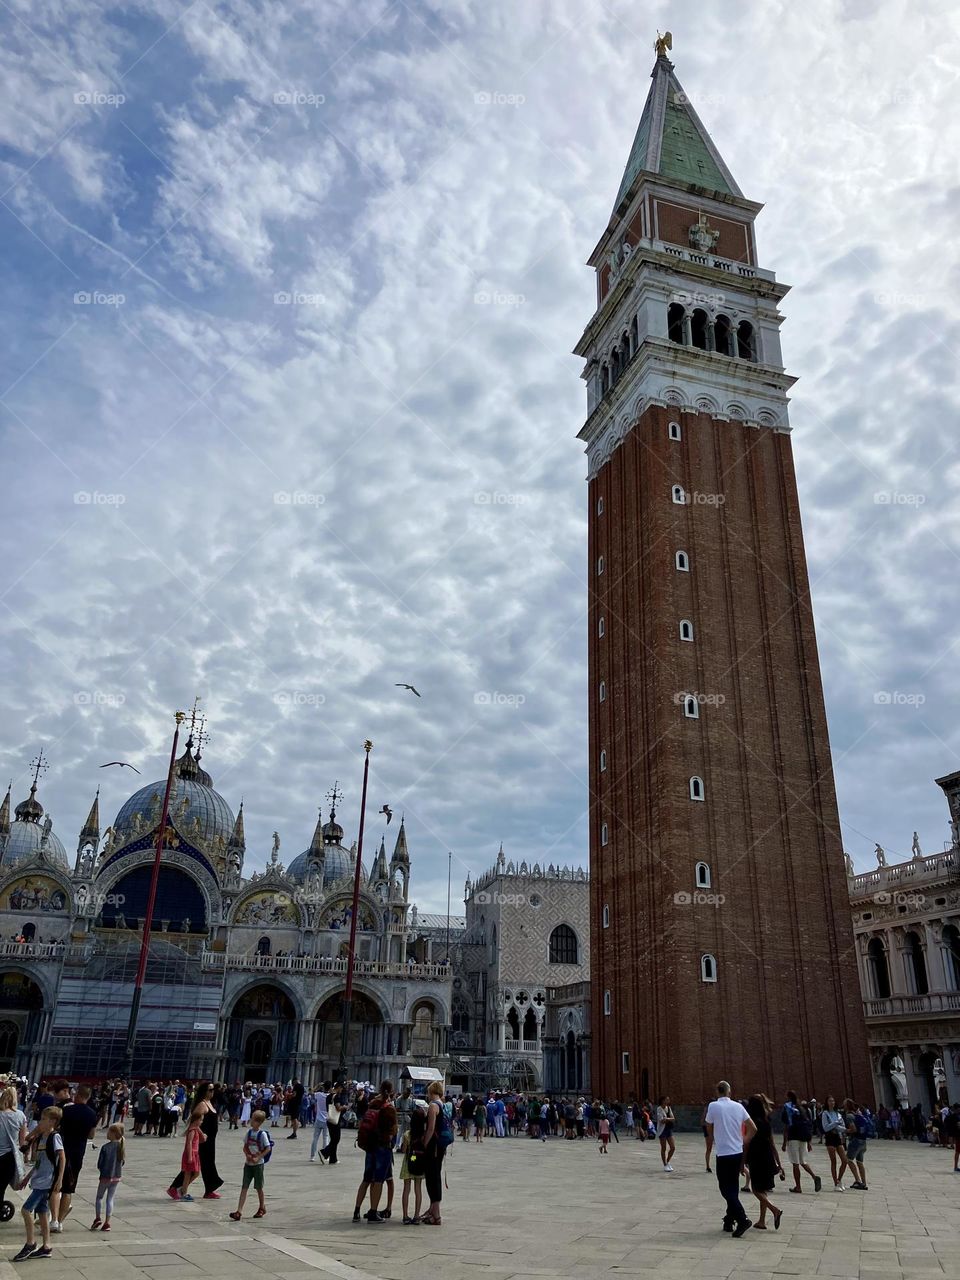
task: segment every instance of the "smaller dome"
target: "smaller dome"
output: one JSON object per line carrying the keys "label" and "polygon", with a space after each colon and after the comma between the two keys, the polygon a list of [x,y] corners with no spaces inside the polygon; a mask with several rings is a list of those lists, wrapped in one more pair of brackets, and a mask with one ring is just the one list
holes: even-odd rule
{"label": "smaller dome", "polygon": [[[1,870],[5,872],[16,864],[32,860],[39,854],[44,837],[43,827],[36,821],[32,820],[25,821],[19,818],[12,824],[3,855]],[[69,868],[69,861],[63,845],[52,829],[46,837],[46,844],[43,848],[43,855],[51,863],[64,868]]]}
{"label": "smaller dome", "polygon": [[323,839],[325,845],[341,846],[344,833],[343,828],[336,822],[335,813],[331,811],[330,819],[322,828]]}
{"label": "smaller dome", "polygon": [[29,797],[17,805],[15,809],[15,817],[18,821],[38,823],[42,817],[44,812],[42,805],[36,798],[36,781],[31,787]]}
{"label": "smaller dome", "polygon": [[[350,851],[337,844],[331,844],[324,847],[323,864],[323,887],[326,888],[349,876],[353,877],[355,870],[355,861]],[[318,866],[318,857],[314,850],[308,849],[296,857],[287,868],[287,875],[295,881],[301,883],[307,880],[313,867]]]}

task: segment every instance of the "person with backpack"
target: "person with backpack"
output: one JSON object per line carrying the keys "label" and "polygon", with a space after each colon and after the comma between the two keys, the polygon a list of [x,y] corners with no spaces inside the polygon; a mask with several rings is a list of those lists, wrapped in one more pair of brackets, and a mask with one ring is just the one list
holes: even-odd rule
{"label": "person with backpack", "polygon": [[[42,1111],[38,1125],[27,1138],[30,1148],[35,1155],[35,1163],[30,1179],[30,1192],[21,1209],[25,1231],[25,1243],[12,1261],[21,1261],[33,1257],[44,1259],[52,1255],[50,1240],[50,1199],[59,1189],[64,1172],[66,1160],[62,1140],[57,1132],[63,1112],[56,1106],[48,1106]],[[39,1218],[43,1246],[37,1247],[34,1228],[34,1214]]]}
{"label": "person with backpack", "polygon": [[262,1128],[267,1118],[266,1112],[258,1110],[252,1114],[243,1145],[244,1163],[241,1189],[237,1209],[228,1216],[233,1220],[240,1221],[250,1185],[254,1185],[258,1198],[258,1208],[253,1218],[263,1218],[266,1214],[264,1187],[264,1167],[272,1155],[273,1143],[268,1133]]}
{"label": "person with backpack", "polygon": [[[365,1154],[364,1175],[358,1190],[353,1217],[354,1222],[361,1221],[361,1208],[368,1189],[370,1193],[370,1208],[364,1219],[370,1223],[381,1223],[391,1217],[394,1192],[393,1165],[393,1146],[397,1131],[397,1114],[393,1099],[395,1090],[391,1081],[383,1081],[377,1094],[371,1099],[360,1121],[357,1133],[357,1145]],[[387,1206],[381,1213],[378,1209],[384,1183],[387,1183]]]}
{"label": "person with backpack", "polygon": [[435,1080],[427,1088],[427,1125],[424,1137],[424,1172],[426,1189],[430,1201],[428,1211],[418,1220],[423,1224],[441,1226],[440,1208],[442,1199],[442,1168],[444,1156],[453,1139],[452,1123],[443,1106],[444,1089],[441,1082]]}
{"label": "person with backpack", "polygon": [[866,1119],[853,1101],[849,1098],[844,1101],[844,1124],[847,1137],[847,1147],[839,1177],[841,1181],[846,1168],[853,1167],[857,1179],[850,1184],[853,1190],[867,1190],[864,1162],[867,1143],[867,1124]]}
{"label": "person with backpack", "polygon": [[812,1151],[812,1122],[807,1104],[799,1101],[796,1092],[790,1090],[787,1094],[787,1100],[781,1112],[781,1118],[783,1125],[783,1139],[781,1150],[788,1152],[790,1162],[793,1168],[794,1186],[789,1190],[793,1193],[802,1194],[801,1169],[807,1172],[814,1182],[814,1188],[817,1193],[821,1190],[822,1180],[813,1170],[804,1157]]}

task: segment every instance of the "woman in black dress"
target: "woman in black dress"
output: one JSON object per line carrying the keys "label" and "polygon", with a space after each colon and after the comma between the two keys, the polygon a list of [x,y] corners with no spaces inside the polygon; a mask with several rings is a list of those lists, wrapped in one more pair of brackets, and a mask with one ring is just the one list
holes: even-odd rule
{"label": "woman in black dress", "polygon": [[772,1104],[761,1095],[753,1095],[746,1104],[746,1110],[756,1126],[756,1131],[745,1151],[745,1162],[749,1172],[751,1190],[760,1203],[760,1218],[753,1226],[758,1229],[766,1229],[766,1214],[768,1209],[774,1218],[774,1229],[779,1230],[783,1211],[775,1206],[769,1198],[769,1193],[773,1190],[776,1177],[782,1170],[769,1119]]}
{"label": "woman in black dress", "polygon": [[[224,1184],[216,1168],[216,1138],[218,1130],[218,1121],[217,1110],[213,1103],[214,1087],[212,1082],[205,1081],[200,1083],[189,1107],[188,1116],[198,1107],[204,1112],[200,1127],[206,1138],[200,1145],[199,1152],[201,1175],[204,1185],[204,1199],[221,1199],[218,1188]],[[181,1170],[167,1189],[167,1194],[174,1199],[179,1199],[179,1193],[185,1176]]]}

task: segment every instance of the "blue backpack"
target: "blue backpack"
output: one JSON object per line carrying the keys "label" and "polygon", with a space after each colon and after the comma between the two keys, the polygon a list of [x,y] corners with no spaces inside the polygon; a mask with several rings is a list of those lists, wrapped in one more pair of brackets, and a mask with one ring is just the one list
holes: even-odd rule
{"label": "blue backpack", "polygon": [[[262,1128],[259,1132],[265,1134],[269,1144],[262,1161],[264,1165],[270,1161],[274,1150],[275,1144],[270,1134]],[[247,1141],[256,1131],[251,1128],[247,1133]]]}
{"label": "blue backpack", "polygon": [[441,1105],[435,1132],[436,1141],[438,1150],[444,1151],[454,1142],[454,1136],[451,1118],[447,1113],[445,1107]]}

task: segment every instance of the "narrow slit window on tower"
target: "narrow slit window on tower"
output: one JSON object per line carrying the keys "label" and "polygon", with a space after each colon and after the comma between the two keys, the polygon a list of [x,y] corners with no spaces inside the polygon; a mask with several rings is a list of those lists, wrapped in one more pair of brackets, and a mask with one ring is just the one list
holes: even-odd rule
{"label": "narrow slit window on tower", "polygon": [[691,694],[685,694],[683,697],[684,716],[688,718],[699,718],[699,703],[697,697]]}
{"label": "narrow slit window on tower", "polygon": [[671,490],[673,503],[680,505],[686,505],[686,495],[681,485],[674,485]]}
{"label": "narrow slit window on tower", "polygon": [[599,754],[599,770],[602,772],[606,770],[607,766],[606,750],[601,750]]}
{"label": "narrow slit window on tower", "polygon": [[599,701],[603,703],[606,699],[606,685],[604,681],[600,681],[599,686]]}
{"label": "narrow slit window on tower", "polygon": [[689,782],[689,792],[691,800],[702,801],[705,799],[704,786],[703,780],[698,776],[692,776]]}
{"label": "narrow slit window on tower", "polygon": [[715,983],[717,980],[717,963],[715,957],[711,954],[703,954],[700,961],[701,980],[706,983]]}
{"label": "narrow slit window on tower", "polygon": [[598,516],[603,514],[604,508],[604,499],[602,496],[597,499],[597,506],[596,508]]}
{"label": "narrow slit window on tower", "polygon": [[694,638],[693,625],[689,620],[681,620],[679,625],[680,633],[680,640],[685,641],[692,642]]}
{"label": "narrow slit window on tower", "polygon": [[609,839],[609,834],[608,825],[605,823],[601,825],[601,846],[607,846]]}
{"label": "narrow slit window on tower", "polygon": [[682,572],[690,572],[690,567],[688,554],[684,551],[678,550],[675,557],[676,569]]}
{"label": "narrow slit window on tower", "polygon": [[625,1051],[621,1055],[621,1066],[622,1074],[628,1075],[630,1072],[630,1053]]}
{"label": "narrow slit window on tower", "polygon": [[609,928],[610,918],[610,913],[608,904],[604,904],[602,911],[602,928]]}
{"label": "narrow slit window on tower", "polygon": [[601,639],[605,634],[605,619],[601,616],[598,621],[598,635]]}
{"label": "narrow slit window on tower", "polygon": [[609,989],[604,991],[604,1014],[610,1016],[612,1005],[611,993]]}
{"label": "narrow slit window on tower", "polygon": [[598,576],[603,574],[604,570],[604,556],[599,556],[597,563],[597,572]]}
{"label": "narrow slit window on tower", "polygon": [[695,869],[695,879],[697,888],[711,888],[711,875],[709,866],[704,862],[697,862]]}
{"label": "narrow slit window on tower", "polygon": [[668,431],[669,439],[675,441],[680,441],[682,436],[680,424],[677,422],[670,422],[668,426]]}

